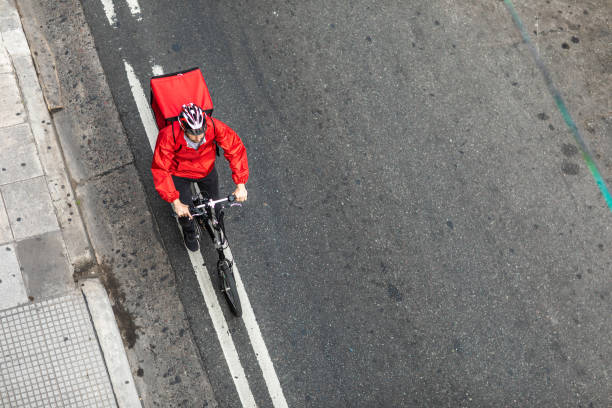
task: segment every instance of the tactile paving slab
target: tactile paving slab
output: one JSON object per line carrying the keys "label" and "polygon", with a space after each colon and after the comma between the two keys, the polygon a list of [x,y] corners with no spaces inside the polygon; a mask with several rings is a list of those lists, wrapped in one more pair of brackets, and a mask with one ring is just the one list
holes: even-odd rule
{"label": "tactile paving slab", "polygon": [[0,312],[0,406],[29,408],[42,407],[117,407],[111,384],[85,301],[80,291],[74,294],[6,310]]}

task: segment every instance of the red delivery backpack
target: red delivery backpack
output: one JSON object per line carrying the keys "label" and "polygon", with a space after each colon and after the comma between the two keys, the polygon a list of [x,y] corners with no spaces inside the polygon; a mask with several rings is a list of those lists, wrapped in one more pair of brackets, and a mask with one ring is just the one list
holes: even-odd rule
{"label": "red delivery backpack", "polygon": [[[178,116],[181,111],[182,105],[192,102],[200,107],[208,116],[212,116],[213,108],[213,104],[201,70],[197,67],[183,71],[167,74],[152,77],[150,81],[151,95],[151,105],[157,126],[160,130],[178,120]],[[219,147],[216,143],[216,155],[220,155]],[[172,128],[173,132],[174,137],[174,128]]]}
{"label": "red delivery backpack", "polygon": [[152,77],[150,81],[151,93],[151,105],[155,118],[158,129],[162,129],[176,121],[181,110],[182,105],[192,102],[200,107],[210,116],[213,111],[213,104],[206,84],[202,73],[199,68],[193,68],[188,70]]}

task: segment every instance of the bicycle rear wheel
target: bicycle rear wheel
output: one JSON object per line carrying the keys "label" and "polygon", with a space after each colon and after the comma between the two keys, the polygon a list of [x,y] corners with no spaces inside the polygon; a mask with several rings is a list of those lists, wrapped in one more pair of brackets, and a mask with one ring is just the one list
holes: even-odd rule
{"label": "bicycle rear wheel", "polygon": [[233,272],[232,264],[226,259],[218,260],[218,264],[217,266],[219,275],[221,282],[221,289],[225,296],[232,313],[237,317],[241,317],[242,313],[241,305],[236,286],[235,278]]}

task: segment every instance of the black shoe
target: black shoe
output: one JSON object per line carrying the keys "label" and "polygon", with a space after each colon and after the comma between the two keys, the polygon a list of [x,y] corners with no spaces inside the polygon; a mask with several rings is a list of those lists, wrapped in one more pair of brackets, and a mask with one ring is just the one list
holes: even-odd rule
{"label": "black shoe", "polygon": [[190,251],[195,252],[199,250],[199,243],[198,238],[199,238],[196,232],[194,231],[183,231],[184,235],[184,241],[185,245]]}

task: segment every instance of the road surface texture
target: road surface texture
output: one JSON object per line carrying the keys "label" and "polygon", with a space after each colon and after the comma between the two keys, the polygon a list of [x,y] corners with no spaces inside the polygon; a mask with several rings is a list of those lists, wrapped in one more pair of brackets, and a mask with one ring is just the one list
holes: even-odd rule
{"label": "road surface texture", "polygon": [[[178,2],[126,1],[81,1],[123,127],[146,198],[139,204],[155,218],[149,239],[162,242],[172,268],[167,285],[178,291],[193,337],[219,406],[242,406],[178,229],[166,203],[156,195],[149,170],[152,154],[126,67],[130,66],[147,96],[149,79],[154,73],[171,72],[198,66],[203,70],[215,105],[215,116],[235,128],[247,146],[251,173],[248,202],[227,219],[230,244],[286,402],[290,407],[527,406],[558,407],[610,407],[612,349],[611,210],[585,161],[592,157],[605,183],[612,181],[611,32],[612,7],[608,1],[537,0],[456,2],[448,0],[299,2],[295,1]],[[277,405],[251,345],[252,340],[244,323],[232,317],[221,304],[253,397],[259,406]],[[218,162],[223,192],[233,190],[227,166],[222,157]],[[131,268],[114,276],[119,287],[133,287]],[[202,406],[196,395],[187,393],[184,406]],[[213,251],[206,245],[203,252],[207,265],[214,265]],[[138,313],[138,303],[125,291],[127,305]],[[113,181],[98,186],[112,195]],[[177,383],[174,371],[165,380]],[[583,154],[580,139],[590,150]]]}

